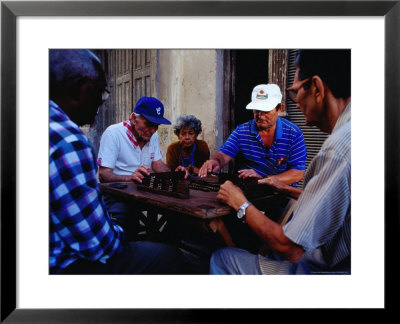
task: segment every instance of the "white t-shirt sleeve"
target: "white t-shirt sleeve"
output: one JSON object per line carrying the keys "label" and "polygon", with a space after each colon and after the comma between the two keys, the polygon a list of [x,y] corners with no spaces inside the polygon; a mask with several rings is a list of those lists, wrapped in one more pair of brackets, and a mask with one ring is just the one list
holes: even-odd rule
{"label": "white t-shirt sleeve", "polygon": [[108,127],[103,134],[101,138],[99,150],[98,155],[98,165],[100,166],[115,169],[116,163],[120,149],[120,143],[118,138],[112,128]]}

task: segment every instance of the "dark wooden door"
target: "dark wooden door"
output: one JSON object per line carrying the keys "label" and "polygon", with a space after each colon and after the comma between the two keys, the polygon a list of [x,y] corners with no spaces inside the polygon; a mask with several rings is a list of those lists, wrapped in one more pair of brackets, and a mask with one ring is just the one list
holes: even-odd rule
{"label": "dark wooden door", "polygon": [[109,79],[109,86],[112,93],[112,97],[109,103],[108,111],[106,121],[107,125],[120,122],[129,118],[135,104],[138,99],[143,96],[151,96],[155,87],[155,65],[156,51],[144,49],[139,50],[135,49],[120,49],[118,50],[108,50],[107,53],[108,58],[107,71]]}
{"label": "dark wooden door", "polygon": [[152,77],[151,73],[152,51],[150,50],[134,50],[133,53],[134,57],[133,62],[134,62],[133,69],[133,102],[135,103],[140,97],[145,96],[151,96],[152,91]]}
{"label": "dark wooden door", "polygon": [[128,119],[130,114],[132,110],[132,97],[131,93],[132,85],[132,50],[115,50],[115,81],[116,99],[114,113],[115,122],[119,122]]}
{"label": "dark wooden door", "polygon": [[157,69],[157,50],[137,49],[99,49],[93,51],[98,55],[102,62],[107,77],[108,87],[111,93],[110,97],[102,106],[96,119],[96,123],[88,132],[88,136],[92,144],[96,154],[97,154],[100,139],[105,129],[110,125],[121,122],[128,119],[137,100],[142,96],[157,96],[156,82],[155,84]]}

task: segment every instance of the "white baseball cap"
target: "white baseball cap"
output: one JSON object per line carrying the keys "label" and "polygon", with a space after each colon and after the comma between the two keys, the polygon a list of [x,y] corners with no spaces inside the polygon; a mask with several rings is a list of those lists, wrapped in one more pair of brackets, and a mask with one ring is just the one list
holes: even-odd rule
{"label": "white baseball cap", "polygon": [[251,97],[251,101],[246,107],[246,109],[263,111],[267,112],[273,110],[277,105],[281,103],[282,99],[282,95],[279,86],[275,84],[262,84],[257,86],[253,89]]}

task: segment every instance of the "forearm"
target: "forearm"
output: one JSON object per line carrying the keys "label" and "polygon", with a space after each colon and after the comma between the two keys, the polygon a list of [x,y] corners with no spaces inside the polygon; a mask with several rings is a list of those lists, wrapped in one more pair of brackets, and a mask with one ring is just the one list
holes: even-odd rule
{"label": "forearm", "polygon": [[272,187],[278,192],[296,199],[301,195],[302,191],[301,189],[295,188],[289,185],[284,183],[278,179],[278,176],[269,176],[267,177],[262,179],[257,182],[260,184],[264,184],[268,185]]}
{"label": "forearm", "polygon": [[213,155],[211,159],[204,162],[204,163],[201,167],[198,172],[199,176],[203,178],[207,176],[207,174],[214,172],[219,172],[231,159],[229,156],[221,152],[218,152]]}
{"label": "forearm", "polygon": [[226,165],[228,164],[231,159],[228,155],[221,152],[216,152],[211,158],[211,160],[214,160],[218,162],[220,169],[221,169]]}
{"label": "forearm", "polygon": [[131,180],[129,175],[119,175],[115,174],[111,168],[100,167],[99,174],[99,178],[100,182],[127,182]]}
{"label": "forearm", "polygon": [[294,169],[290,169],[279,174],[270,176],[269,177],[275,178],[281,182],[289,185],[296,182],[300,181],[303,177],[304,175],[304,171],[302,171]]}
{"label": "forearm", "polygon": [[275,187],[278,192],[282,194],[286,195],[295,199],[298,199],[302,192],[302,190],[283,183],[281,183],[281,185],[277,187]]}
{"label": "forearm", "polygon": [[291,262],[295,262],[299,260],[305,251],[299,246],[295,244],[289,239],[284,234],[282,226],[273,221],[265,215],[258,210],[253,204],[247,208],[246,213],[246,222],[249,226],[263,241],[267,243],[270,248],[275,252],[280,255],[287,260]]}
{"label": "forearm", "polygon": [[[301,247],[293,243],[290,239],[286,237],[281,226],[273,221],[257,209],[254,205],[250,205],[246,210],[245,220],[251,229],[277,253],[289,261],[294,262],[301,258],[304,251]],[[232,207],[237,212],[240,206],[247,201],[247,199],[241,189],[240,189],[231,182],[227,181],[221,186],[216,198]]]}
{"label": "forearm", "polygon": [[151,166],[153,171],[156,172],[168,172],[172,170],[165,164],[160,160],[156,161],[154,161]]}

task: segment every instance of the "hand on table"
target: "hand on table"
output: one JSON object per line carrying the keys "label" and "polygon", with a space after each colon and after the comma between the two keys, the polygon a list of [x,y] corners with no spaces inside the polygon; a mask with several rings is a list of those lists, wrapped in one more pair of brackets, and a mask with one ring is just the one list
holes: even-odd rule
{"label": "hand on table", "polygon": [[216,172],[220,171],[220,165],[218,161],[214,159],[210,159],[210,160],[205,161],[198,173],[198,175],[202,178],[206,177],[208,173],[218,173]]}
{"label": "hand on table", "polygon": [[130,176],[130,179],[128,180],[134,181],[140,183],[142,183],[142,179],[146,176],[150,175],[150,169],[149,167],[145,165],[142,165],[134,171]]}
{"label": "hand on table", "polygon": [[220,186],[220,189],[217,194],[217,199],[224,203],[225,203],[236,210],[240,209],[239,208],[243,203],[247,201],[247,199],[244,194],[242,190],[231,182],[232,181],[226,181],[225,183]]}
{"label": "hand on table", "polygon": [[181,165],[179,166],[174,170],[177,171],[184,171],[185,173],[184,179],[187,179],[190,173],[189,172],[184,166]]}
{"label": "hand on table", "polygon": [[262,179],[262,176],[258,174],[255,170],[251,169],[243,169],[238,171],[239,177],[240,178],[256,177],[257,178]]}

